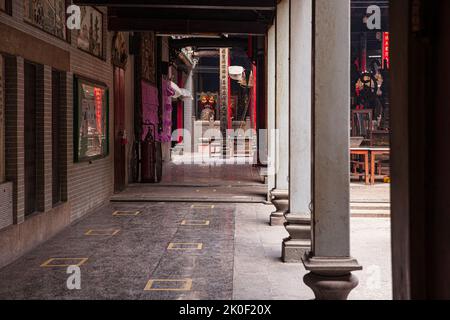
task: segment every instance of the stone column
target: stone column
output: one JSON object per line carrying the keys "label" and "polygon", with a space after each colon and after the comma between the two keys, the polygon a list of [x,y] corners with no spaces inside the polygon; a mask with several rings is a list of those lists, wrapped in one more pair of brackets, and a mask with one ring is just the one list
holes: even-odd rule
{"label": "stone column", "polygon": [[[192,118],[193,112],[193,99],[188,98],[184,100],[184,129],[190,133],[191,138],[193,134]],[[193,96],[194,96],[193,87],[193,71],[189,70],[185,85],[185,89],[190,91]],[[185,139],[183,143],[185,152],[190,153],[193,151],[192,141],[192,137],[189,141],[186,140]]]}
{"label": "stone column", "polygon": [[350,272],[363,269],[350,255],[349,160],[350,84],[350,0],[315,0],[314,35],[314,61],[313,65],[314,97],[313,105],[314,121],[314,162],[313,169],[314,175],[313,198],[313,251],[304,257],[304,266],[310,273],[305,276],[304,281],[314,292],[317,299],[347,299],[349,293],[358,285],[358,279]]}
{"label": "stone column", "polygon": [[312,108],[311,86],[312,63],[312,16],[313,0],[297,0],[291,2],[290,49],[290,127],[289,180],[289,211],[286,215],[286,229],[290,236],[283,241],[282,248],[282,258],[284,262],[299,263],[305,253],[311,250],[311,214],[310,210],[311,200],[311,188],[312,122],[311,112]]}
{"label": "stone column", "polygon": [[268,128],[267,132],[268,138],[268,189],[268,201],[270,201],[270,192],[276,187],[276,143],[276,119],[275,115],[276,71],[276,26],[275,24],[270,27],[268,34],[268,38],[267,42],[268,46],[267,55],[267,86],[268,122]]}
{"label": "stone column", "polygon": [[277,149],[276,156],[277,169],[275,181],[275,188],[271,193],[271,198],[273,203],[276,207],[276,211],[270,215],[270,225],[283,225],[285,222],[284,214],[288,211],[288,194],[289,184],[288,179],[289,171],[288,167],[289,159],[289,66],[289,22],[290,0],[283,0],[277,5],[276,30],[276,93],[275,98],[276,108],[275,106],[276,114],[275,124],[278,132],[278,138],[276,142]]}

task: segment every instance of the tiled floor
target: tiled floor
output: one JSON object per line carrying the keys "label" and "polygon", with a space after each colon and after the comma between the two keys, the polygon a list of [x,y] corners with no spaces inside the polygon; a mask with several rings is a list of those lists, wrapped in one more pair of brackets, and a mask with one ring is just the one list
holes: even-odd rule
{"label": "tiled floor", "polygon": [[186,156],[177,158],[175,161],[165,164],[163,168],[163,178],[161,184],[162,186],[171,185],[183,185],[194,186],[192,185],[206,186],[249,185],[261,184],[262,181],[259,169],[251,165],[240,162],[235,163],[231,160],[212,159],[204,163],[198,162],[191,163],[191,160],[187,154]]}
{"label": "tiled floor", "polygon": [[[268,218],[272,208],[264,205],[245,204],[239,206],[236,211],[235,253],[234,260],[234,282],[233,299],[256,299],[260,300],[271,299],[287,299],[296,300],[313,299],[314,297],[310,289],[305,286],[302,279],[306,272],[301,264],[285,264],[281,262],[281,240],[289,235],[283,227],[269,227]],[[385,218],[352,218],[351,223],[351,242],[352,254],[365,269],[354,274],[359,278],[360,285],[350,294],[349,300],[392,300],[391,256],[390,247],[390,220]]]}
{"label": "tiled floor", "polygon": [[[273,207],[260,204],[214,204],[214,209],[203,204],[176,203],[126,204],[122,203],[104,207],[73,225],[54,238],[0,271],[0,299],[313,299],[312,293],[302,282],[304,270],[301,264],[284,264],[280,261],[281,241],[287,234],[283,227],[269,227],[268,217]],[[389,219],[352,219],[352,237],[353,253],[367,269],[358,274],[361,284],[351,295],[351,299],[387,299],[391,298],[389,227]],[[68,290],[66,284],[68,278],[67,267],[51,267],[51,265],[76,264],[81,263],[81,290]],[[112,215],[118,210],[139,211],[139,215]],[[85,235],[89,230],[98,235]],[[47,262],[52,258],[64,259]]]}
{"label": "tiled floor", "polygon": [[[185,203],[155,203],[138,205],[122,204],[115,204],[104,207],[70,227],[54,238],[0,271],[0,299],[182,299],[232,299],[232,290],[234,243],[234,206],[215,205],[213,209]],[[82,290],[67,290],[67,267],[61,266],[51,267],[51,265],[76,264],[80,261],[74,258],[86,260],[81,266]],[[139,211],[139,215],[113,215],[116,210]],[[41,266],[53,258],[70,258],[70,261],[58,260],[50,262],[49,266]],[[85,235],[90,230],[97,230],[97,236]],[[193,250],[187,244],[197,244],[196,248],[202,248]],[[108,235],[104,235],[106,230],[115,230]],[[144,289],[151,280],[149,291]],[[186,282],[193,284],[189,288],[185,287]]]}
{"label": "tiled floor", "polygon": [[[189,168],[184,166],[177,168],[186,174],[173,174],[165,186],[144,186],[140,189],[136,187],[135,194],[152,192],[144,188],[162,188],[178,197],[177,201],[157,202],[158,196],[150,202],[114,202],[81,219],[50,240],[30,252],[12,264],[0,270],[0,299],[247,299],[313,299],[312,292],[303,283],[304,269],[301,264],[283,264],[280,259],[282,239],[288,235],[283,227],[270,227],[267,222],[273,206],[253,202],[239,203],[231,197],[238,196],[250,198],[244,191],[264,194],[265,187],[259,182],[253,168],[249,166],[226,166],[212,176],[206,174],[201,178],[202,169],[197,166]],[[389,219],[352,219],[352,253],[366,269],[358,274],[360,285],[351,295],[350,299],[391,299],[391,292]],[[81,275],[81,290],[68,290],[67,285],[67,268],[69,264],[80,265]],[[226,198],[232,198],[228,203],[208,203],[207,200],[220,202]],[[370,190],[360,197],[370,198]],[[196,185],[181,185],[187,181]],[[200,179],[192,179],[198,172]],[[195,202],[196,196],[204,201]],[[224,178],[225,173],[230,180]]]}
{"label": "tiled floor", "polygon": [[134,184],[129,186],[124,192],[117,194],[112,197],[112,201],[119,202],[159,201],[176,202],[208,202],[210,201],[232,203],[264,203],[267,199],[268,187],[264,185],[259,169],[250,165],[226,163],[221,165],[221,160],[214,159],[219,162],[210,162],[205,164],[177,163],[169,163],[164,166],[163,171],[163,181],[159,184]]}

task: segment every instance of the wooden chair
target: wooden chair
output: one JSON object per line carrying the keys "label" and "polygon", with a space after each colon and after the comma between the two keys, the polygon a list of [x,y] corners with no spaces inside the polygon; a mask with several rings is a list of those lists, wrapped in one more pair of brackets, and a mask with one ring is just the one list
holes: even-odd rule
{"label": "wooden chair", "polygon": [[[365,146],[372,146],[373,119],[373,110],[354,110],[351,114],[351,129],[352,127],[351,136],[354,137],[363,137],[364,139],[362,145]],[[364,179],[367,184],[368,180],[368,177],[370,173],[363,155],[352,155],[351,160],[351,172],[353,178],[359,178],[360,181]]]}
{"label": "wooden chair", "polygon": [[351,127],[352,129],[351,136],[356,137],[364,137],[364,143],[362,144],[372,146],[373,118],[373,110],[353,110],[351,116]]}

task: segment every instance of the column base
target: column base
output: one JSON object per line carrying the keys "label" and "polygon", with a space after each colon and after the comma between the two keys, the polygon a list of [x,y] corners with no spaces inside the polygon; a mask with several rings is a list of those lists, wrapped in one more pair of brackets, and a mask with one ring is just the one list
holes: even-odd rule
{"label": "column base", "polygon": [[357,287],[358,283],[358,278],[351,273],[344,276],[335,277],[327,276],[322,276],[311,272],[304,276],[304,283],[313,290],[316,300],[347,300],[350,293],[353,289]]}
{"label": "column base", "polygon": [[311,242],[309,241],[293,240],[289,238],[283,239],[282,248],[282,261],[285,263],[302,263],[302,256],[311,250]]}
{"label": "column base", "polygon": [[311,220],[309,214],[296,214],[290,213],[285,216],[286,220],[285,227],[290,236],[283,240],[282,247],[282,258],[283,262],[288,263],[300,263],[303,257],[306,253],[311,251]]}
{"label": "column base", "polygon": [[351,258],[327,258],[311,257],[305,256],[303,260],[306,270],[311,272],[304,276],[304,283],[311,288],[314,293],[317,300],[347,300],[350,293],[359,284],[357,277],[352,274],[352,271],[362,270],[362,268],[357,261]]}
{"label": "column base", "polygon": [[271,214],[270,219],[270,226],[282,226],[284,225],[286,221],[282,212],[275,212]]}
{"label": "column base", "polygon": [[271,214],[270,219],[270,226],[280,226],[284,225],[286,221],[285,216],[288,210],[289,204],[289,195],[288,190],[280,190],[276,189],[271,191],[271,200],[273,204],[276,208],[276,211]]}

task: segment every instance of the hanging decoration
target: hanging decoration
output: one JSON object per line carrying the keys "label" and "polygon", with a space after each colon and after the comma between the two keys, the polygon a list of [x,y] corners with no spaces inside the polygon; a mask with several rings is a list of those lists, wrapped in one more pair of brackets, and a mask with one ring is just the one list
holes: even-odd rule
{"label": "hanging decoration", "polygon": [[117,67],[124,69],[126,69],[126,67],[128,59],[128,55],[127,44],[125,40],[125,36],[123,32],[116,32],[113,38],[112,45],[112,64]]}

